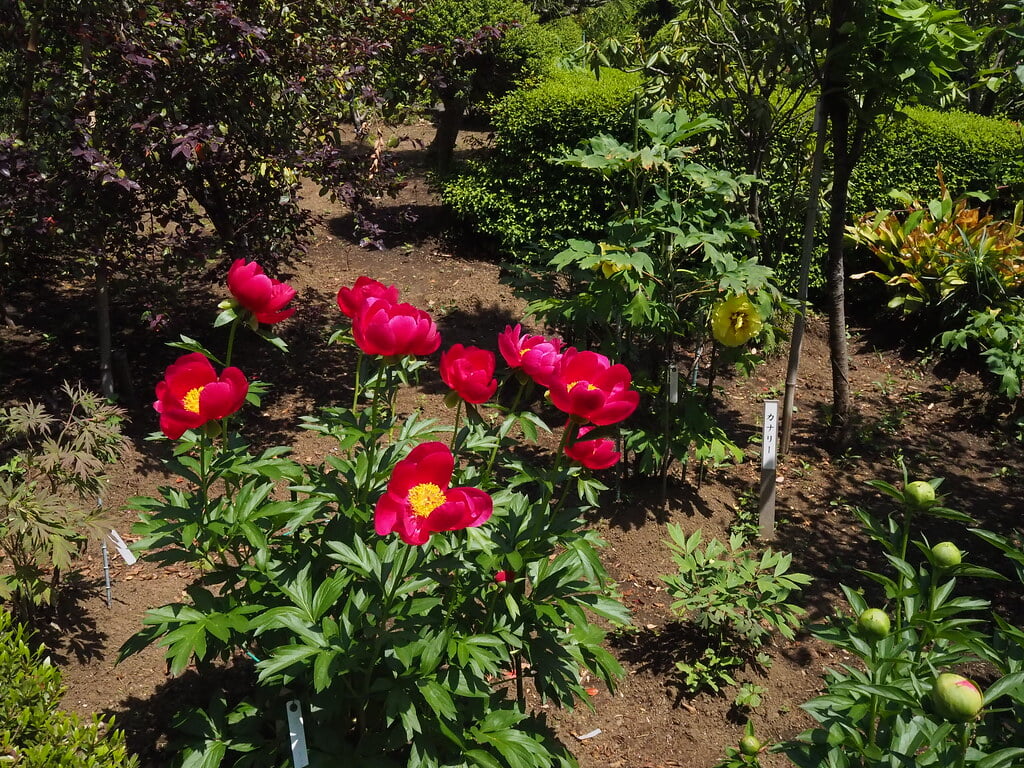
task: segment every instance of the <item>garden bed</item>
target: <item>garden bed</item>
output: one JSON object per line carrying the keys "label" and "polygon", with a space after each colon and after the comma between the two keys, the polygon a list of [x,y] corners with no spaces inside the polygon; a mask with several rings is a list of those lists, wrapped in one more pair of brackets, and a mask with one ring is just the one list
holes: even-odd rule
{"label": "garden bed", "polygon": [[[1024,503],[1015,491],[1024,468],[1020,447],[997,428],[998,411],[974,374],[959,371],[938,373],[902,357],[886,327],[854,329],[852,383],[863,420],[849,449],[837,457],[824,447],[824,414],[832,393],[823,323],[814,320],[805,344],[793,445],[779,472],[777,548],[794,553],[794,568],[816,577],[802,597],[813,621],[842,606],[838,583],[861,583],[855,569],[868,566],[871,554],[845,504],[877,505],[879,496],[864,485],[869,478],[899,479],[895,459],[902,456],[918,477],[944,476],[951,503],[999,531],[1020,517]],[[665,541],[669,522],[721,538],[756,490],[760,402],[780,395],[785,363],[783,350],[750,378],[724,377],[717,410],[732,439],[747,449],[745,463],[720,469],[675,468],[663,505],[658,482],[629,483],[608,493],[592,523],[608,543],[603,557],[634,616],[635,629],[613,635],[609,646],[629,673],[614,694],[595,682],[591,709],[566,712],[528,698],[584,767],[712,766],[741,735],[745,718],[732,707],[735,691],[691,697],[680,689],[673,661],[701,645],[699,633],[676,621],[659,577],[674,569]],[[280,328],[292,351],[284,363],[277,351],[241,350],[239,363],[253,377],[274,382],[259,419],[249,418],[245,433],[257,446],[292,445],[299,460],[316,462],[327,444],[297,427],[298,417],[350,396],[352,355],[326,343],[339,318],[333,297],[362,274],[399,286],[404,299],[433,313],[447,344],[459,342],[494,349],[498,332],[521,319],[523,305],[501,281],[500,267],[484,245],[450,227],[410,152],[407,183],[391,210],[418,214],[418,220],[389,238],[387,251],[365,251],[351,241],[345,215],[309,190],[307,203],[325,219],[307,256],[283,276],[297,289],[298,314]],[[213,685],[236,689],[246,684],[252,666],[241,651],[232,668],[200,680],[194,671],[169,679],[160,649],[151,648],[115,666],[118,647],[139,628],[144,609],[176,600],[195,575],[184,568],[114,562],[114,603],[105,607],[99,549],[92,548],[83,563],[84,586],[56,626],[42,628],[69,689],[63,705],[76,712],[114,714],[145,766],[163,766],[170,716],[189,702],[204,704]],[[198,309],[223,293],[221,275],[165,289],[128,283],[118,308],[138,401],[130,406],[132,447],[112,475],[105,503],[117,511],[135,494],[150,494],[169,480],[159,466],[168,444],[142,440],[157,424],[149,403],[152,387],[174,355],[162,344],[182,333],[198,338],[207,319]],[[6,399],[37,397],[64,379],[91,379],[92,343],[88,324],[69,325],[67,318],[88,317],[89,295],[71,286],[55,286],[48,302],[33,302],[28,292],[11,298],[21,312],[18,329],[1,331],[5,363],[0,380]],[[750,715],[764,741],[792,736],[809,723],[798,707],[820,690],[822,668],[844,661],[825,646],[800,633],[793,642],[776,637],[769,671],[745,670],[738,679],[764,687],[763,701]],[[398,407],[445,417],[441,381],[427,379],[402,394]],[[115,511],[119,532],[128,534],[135,514]],[[168,317],[153,327],[140,318],[146,309]],[[1020,595],[996,593],[995,600],[1012,608]]]}

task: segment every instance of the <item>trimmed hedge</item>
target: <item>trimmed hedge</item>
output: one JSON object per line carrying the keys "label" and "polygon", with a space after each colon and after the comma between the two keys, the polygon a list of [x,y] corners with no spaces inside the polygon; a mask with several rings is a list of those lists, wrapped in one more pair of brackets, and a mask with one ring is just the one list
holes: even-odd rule
{"label": "trimmed hedge", "polygon": [[529,242],[554,242],[567,235],[580,236],[604,226],[613,205],[608,186],[590,171],[560,165],[551,161],[568,153],[583,141],[603,132],[622,138],[631,130],[634,95],[641,84],[638,76],[604,68],[599,79],[585,72],[559,70],[537,86],[515,91],[498,102],[491,113],[497,134],[494,154],[484,162],[473,163],[444,183],[443,200],[462,218],[480,232],[496,237],[503,246],[514,247]]}
{"label": "trimmed hedge", "polygon": [[[881,123],[881,131],[872,141],[854,171],[847,210],[850,222],[871,210],[900,208],[904,206],[890,195],[891,190],[900,190],[922,200],[938,198],[941,194],[935,166],[941,162],[948,189],[954,198],[968,191],[994,192],[1002,187],[1000,199],[1009,203],[992,202],[997,215],[1012,208],[1024,185],[1024,148],[1018,123],[956,111],[941,111],[920,107],[905,107],[897,116]],[[791,142],[807,125],[784,127],[773,152],[787,159],[780,174],[766,168],[766,186],[761,209],[765,229],[762,247],[769,247],[764,260],[774,267],[785,290],[795,292],[807,191],[806,175],[795,183],[788,167],[803,161],[793,154]],[[824,286],[825,234],[826,213],[822,210],[817,253],[812,262],[811,287],[818,288]]]}
{"label": "trimmed hedge", "polygon": [[0,757],[0,763],[7,759],[20,768],[136,768],[138,761],[127,753],[123,734],[119,731],[106,732],[109,724],[96,715],[89,723],[82,723],[77,716],[59,710],[58,706],[63,694],[60,671],[43,660],[43,648],[33,650],[27,643],[25,630],[13,622],[9,613],[0,609]]}
{"label": "trimmed hedge", "polygon": [[901,111],[905,118],[890,121],[879,138],[870,146],[856,168],[852,179],[849,212],[853,218],[871,210],[899,207],[888,194],[891,189],[903,190],[916,199],[932,199],[940,196],[935,166],[940,162],[948,189],[954,198],[968,191],[990,191],[1005,186],[1018,196],[1024,181],[1022,158],[1024,151],[1020,125],[1007,120],[986,117],[954,110],[940,111],[918,107],[906,107]]}

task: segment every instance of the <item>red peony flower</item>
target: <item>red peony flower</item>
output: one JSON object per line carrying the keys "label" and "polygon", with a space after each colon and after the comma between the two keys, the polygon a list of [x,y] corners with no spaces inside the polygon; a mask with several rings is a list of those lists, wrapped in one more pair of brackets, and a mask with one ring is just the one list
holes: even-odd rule
{"label": "red peony flower", "polygon": [[255,262],[245,263],[245,259],[237,259],[230,268],[227,277],[228,288],[237,301],[246,309],[253,313],[259,323],[273,324],[283,320],[294,314],[295,308],[284,309],[295,295],[295,290],[290,286],[264,274],[263,269]]}
{"label": "red peony flower", "polygon": [[388,488],[377,504],[375,510],[375,530],[381,536],[396,532],[405,543],[418,546],[426,543],[434,532],[447,531],[479,526],[489,519],[493,511],[493,501],[485,491],[473,487],[449,488],[454,467],[454,458],[448,447],[441,442],[427,442],[417,446],[395,466]]}
{"label": "red peony flower", "polygon": [[337,304],[342,313],[353,319],[366,302],[382,300],[394,305],[399,302],[399,291],[394,285],[386,286],[375,280],[365,276],[360,276],[352,287],[342,287],[337,294]]}
{"label": "red peony flower", "polygon": [[409,304],[403,303],[393,304],[380,300],[372,300],[364,303],[353,319],[353,335],[357,344],[365,354],[392,357],[407,355],[425,355],[433,353],[440,347],[441,339],[436,326],[429,314]]}
{"label": "red peony flower", "polygon": [[494,578],[495,583],[501,584],[514,579],[515,577],[514,572],[505,570],[500,570],[495,573]]}
{"label": "red peony flower", "polygon": [[466,348],[461,344],[455,344],[441,355],[440,368],[442,380],[466,402],[477,404],[485,402],[493,396],[498,386],[494,377],[495,357],[492,352],[472,346]]}
{"label": "red peony flower", "polygon": [[160,429],[170,439],[178,439],[186,430],[200,427],[209,421],[221,419],[239,410],[244,402],[248,391],[248,383],[240,370],[234,367],[226,367],[219,378],[209,360],[200,353],[190,353],[179,358],[166,369],[164,380],[157,384],[154,408],[160,415]]}
{"label": "red peony flower", "polygon": [[522,335],[521,325],[517,324],[514,328],[508,325],[498,338],[499,350],[510,368],[520,368],[539,385],[546,387],[550,386],[550,378],[561,357],[562,340],[555,338],[549,339],[539,335]]}
{"label": "red peony flower", "polygon": [[[613,440],[606,438],[597,438],[586,440],[579,440],[594,428],[589,426],[579,428],[577,442],[565,447],[564,452],[569,458],[587,468],[593,470],[607,469],[617,463],[621,458],[621,454],[614,450],[615,444]],[[571,422],[566,428],[572,428]]]}
{"label": "red peony flower", "polygon": [[607,425],[619,422],[631,415],[639,403],[639,394],[630,388],[632,375],[624,365],[611,363],[604,355],[588,351],[580,352],[570,347],[563,355],[552,375],[550,387],[551,400],[556,407],[580,421],[590,421],[598,425]]}

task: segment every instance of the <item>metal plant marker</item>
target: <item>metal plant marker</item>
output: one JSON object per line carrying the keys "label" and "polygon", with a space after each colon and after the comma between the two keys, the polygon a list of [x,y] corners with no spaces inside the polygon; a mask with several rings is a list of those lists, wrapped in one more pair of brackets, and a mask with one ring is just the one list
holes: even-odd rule
{"label": "metal plant marker", "polygon": [[762,444],[761,478],[758,511],[759,533],[761,539],[767,540],[774,537],[775,527],[776,477],[778,440],[778,400],[765,400],[764,405]]}

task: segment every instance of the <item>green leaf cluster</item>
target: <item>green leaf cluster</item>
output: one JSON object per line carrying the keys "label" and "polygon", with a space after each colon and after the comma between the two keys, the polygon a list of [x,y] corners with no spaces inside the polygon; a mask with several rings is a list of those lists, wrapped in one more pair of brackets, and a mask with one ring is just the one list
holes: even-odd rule
{"label": "green leaf cluster", "polygon": [[731,672],[756,658],[774,631],[791,640],[805,611],[791,601],[793,595],[812,582],[810,576],[791,570],[792,555],[767,549],[758,556],[740,535],[733,535],[727,544],[715,538],[704,543],[700,529],[687,537],[678,525],[669,525],[669,548],[679,572],[661,577],[672,600],[671,611],[699,629],[708,642],[701,658],[678,660],[677,665],[687,689],[694,692],[707,688],[717,691],[721,685],[736,684]]}
{"label": "green leaf cluster", "polygon": [[[873,542],[881,547],[887,567],[885,571],[860,571],[884,597],[881,607],[869,604],[865,589],[841,585],[851,613],[837,610],[828,623],[812,627],[813,633],[855,660],[826,671],[826,692],[802,706],[818,724],[778,747],[798,766],[885,768],[904,765],[933,766],[1013,766],[1024,756],[1021,738],[1024,733],[1024,633],[991,611],[989,601],[975,596],[983,586],[974,580],[959,588],[961,578],[1006,579],[996,571],[964,560],[954,566],[938,559],[925,538],[914,538],[914,526],[923,527],[922,514],[962,522],[971,518],[936,501],[922,508],[908,497],[906,472],[903,489],[878,480],[868,484],[892,498],[899,507],[880,516],[859,508],[852,509]],[[932,702],[932,691],[939,673],[982,663],[988,667],[991,684],[983,687],[984,709],[967,723],[947,721]],[[860,631],[856,618],[872,607],[892,615],[891,631],[880,635]],[[981,539],[1006,552],[1016,563],[1020,558],[1019,544],[993,532],[972,528]],[[936,488],[942,479],[929,481]]]}
{"label": "green leaf cluster", "polygon": [[9,613],[0,609],[0,677],[3,681],[0,698],[0,762],[27,768],[136,768],[138,761],[126,751],[123,732],[110,729],[110,722],[95,716],[91,722],[83,722],[58,708],[64,692],[60,672],[44,655],[44,648],[30,646],[25,629],[14,621]]}
{"label": "green leaf cluster", "polygon": [[108,526],[102,514],[100,497],[105,484],[105,468],[118,459],[127,444],[119,429],[125,412],[80,386],[64,383],[61,393],[66,401],[66,410],[54,416],[43,405],[32,402],[0,409],[0,499],[0,561],[5,567],[0,579],[0,598],[13,598],[15,607],[23,616],[31,615],[37,606],[51,603],[60,585],[60,574],[70,571],[75,553],[86,540],[106,536]]}
{"label": "green leaf cluster", "polygon": [[[509,449],[546,427],[534,414],[499,408],[487,419],[479,407],[467,407],[465,422],[453,430],[416,414],[400,420],[393,406],[395,389],[423,364],[410,358],[378,369],[362,360],[356,408],[332,407],[303,423],[331,445],[317,465],[296,462],[281,448],[254,454],[236,438],[215,446],[203,435],[188,433],[176,443],[171,469],[189,484],[161,487],[159,497],[133,499],[144,558],[161,563],[188,563],[202,574],[180,601],[147,611],[142,630],[121,649],[124,657],[153,644],[162,647],[174,675],[194,664],[202,674],[216,663],[255,659],[253,686],[238,701],[216,696],[206,708],[180,716],[180,766],[287,765],[291,755],[284,723],[286,701],[299,699],[304,711],[307,744],[317,759],[347,764],[527,768],[573,765],[572,757],[525,713],[526,685],[540,697],[568,707],[585,700],[584,673],[613,687],[623,670],[602,645],[604,634],[594,616],[622,625],[629,619],[597,554],[601,541],[584,527],[582,516],[605,486],[578,467],[540,467],[521,463]],[[395,465],[417,445],[448,432],[459,463],[451,486],[473,485],[491,492],[495,512],[483,527],[434,534],[427,545],[416,547],[374,531],[373,507],[391,479]]]}

